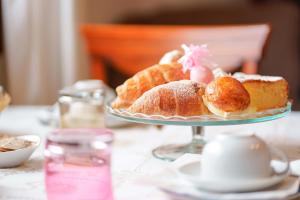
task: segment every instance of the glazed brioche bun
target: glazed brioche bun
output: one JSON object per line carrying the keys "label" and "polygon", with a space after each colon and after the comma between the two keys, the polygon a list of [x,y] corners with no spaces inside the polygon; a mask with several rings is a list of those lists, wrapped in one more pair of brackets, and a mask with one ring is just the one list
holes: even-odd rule
{"label": "glazed brioche bun", "polygon": [[208,84],[206,88],[205,93],[203,97],[203,100],[205,104],[211,112],[219,116],[226,117],[233,113],[238,113],[242,112],[247,109],[250,103],[250,97],[248,92],[240,82],[234,78],[230,76],[223,76],[217,78],[213,81]]}

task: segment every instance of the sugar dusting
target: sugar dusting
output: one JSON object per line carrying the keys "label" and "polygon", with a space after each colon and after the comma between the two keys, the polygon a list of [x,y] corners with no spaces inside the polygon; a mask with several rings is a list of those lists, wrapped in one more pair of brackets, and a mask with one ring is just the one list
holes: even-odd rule
{"label": "sugar dusting", "polygon": [[276,81],[283,80],[283,78],[279,76],[264,76],[256,74],[252,75],[251,73],[251,75],[239,72],[235,73],[234,73],[233,77],[240,81],[241,82],[243,82],[251,80],[256,80],[265,81],[274,82]]}
{"label": "sugar dusting", "polygon": [[182,80],[178,81],[174,81],[166,84],[160,85],[148,91],[152,93],[157,93],[157,91],[163,88],[164,89],[166,89],[174,91],[175,94],[176,92],[176,97],[179,98],[186,98],[192,96],[194,96],[197,92],[199,88],[203,86],[203,85],[193,81],[189,80]]}

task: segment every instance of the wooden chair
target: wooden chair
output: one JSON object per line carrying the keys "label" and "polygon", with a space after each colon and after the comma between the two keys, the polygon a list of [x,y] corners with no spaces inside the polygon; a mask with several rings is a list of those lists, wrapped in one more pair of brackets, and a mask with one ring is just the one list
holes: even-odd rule
{"label": "wooden chair", "polygon": [[150,25],[111,25],[85,24],[81,26],[81,32],[86,42],[87,50],[90,56],[90,68],[91,78],[101,79],[107,82],[108,80],[107,72],[108,68],[106,64],[110,63],[115,69],[128,77],[145,68],[157,63],[164,53],[171,50],[180,48],[181,44],[208,44],[216,62],[222,68],[226,71],[236,71],[240,66],[243,72],[250,73],[256,73],[258,62],[260,61],[266,41],[270,32],[270,27],[266,24],[251,25],[193,26],[172,26]]}

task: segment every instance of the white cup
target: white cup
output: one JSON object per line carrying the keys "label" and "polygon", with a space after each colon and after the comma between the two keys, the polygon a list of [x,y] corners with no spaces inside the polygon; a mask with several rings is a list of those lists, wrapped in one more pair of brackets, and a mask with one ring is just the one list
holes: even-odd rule
{"label": "white cup", "polygon": [[[287,162],[285,155],[270,147],[262,140],[253,134],[251,133],[235,133],[233,134],[221,134],[214,140],[208,143],[204,148],[202,153],[201,172],[201,177],[203,180],[216,181],[250,180],[269,177],[273,175],[273,170],[271,166],[271,154],[275,154]],[[285,173],[288,169],[288,163],[287,168],[281,173]]]}

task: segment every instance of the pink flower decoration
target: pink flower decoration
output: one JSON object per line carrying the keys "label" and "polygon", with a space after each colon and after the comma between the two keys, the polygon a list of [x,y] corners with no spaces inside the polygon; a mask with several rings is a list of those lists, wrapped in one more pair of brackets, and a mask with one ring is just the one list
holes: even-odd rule
{"label": "pink flower decoration", "polygon": [[177,61],[182,64],[184,72],[193,68],[205,67],[212,68],[216,67],[216,64],[209,59],[211,59],[211,55],[207,47],[207,45],[202,45],[200,46],[191,44],[190,46],[184,45],[182,45],[182,47],[185,53],[186,54]]}
{"label": "pink flower decoration", "polygon": [[196,81],[197,82],[208,83],[213,80],[213,74],[211,70],[212,68],[217,67],[215,63],[211,61],[211,55],[206,45],[196,46],[198,45],[190,45],[189,47],[186,45],[182,45],[183,50],[184,48],[185,55],[178,60],[178,62],[182,64],[184,73],[188,70],[190,71],[190,80]]}

